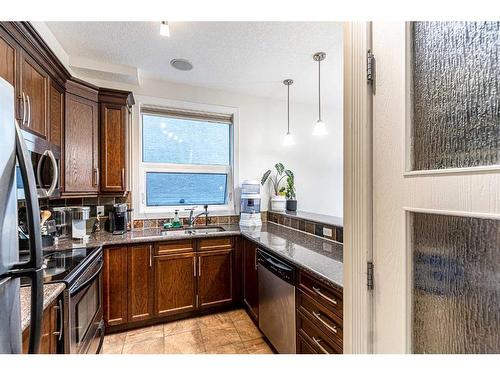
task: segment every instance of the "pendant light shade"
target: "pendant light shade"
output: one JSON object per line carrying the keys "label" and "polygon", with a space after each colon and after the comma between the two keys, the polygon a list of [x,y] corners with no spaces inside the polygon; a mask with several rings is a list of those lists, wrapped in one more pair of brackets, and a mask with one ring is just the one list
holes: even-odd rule
{"label": "pendant light shade", "polygon": [[326,57],[326,53],[322,52],[318,52],[313,55],[313,60],[318,62],[318,119],[314,126],[312,134],[316,136],[322,136],[328,134],[327,128],[325,122],[322,120],[321,113],[321,63]]}
{"label": "pendant light shade", "polygon": [[283,144],[285,146],[291,146],[295,144],[294,138],[293,137],[290,131],[290,85],[294,83],[292,79],[287,79],[283,81],[283,84],[287,86],[287,132],[284,139]]}
{"label": "pendant light shade", "polygon": [[168,21],[161,21],[160,28],[160,35],[167,37],[170,37],[170,31]]}

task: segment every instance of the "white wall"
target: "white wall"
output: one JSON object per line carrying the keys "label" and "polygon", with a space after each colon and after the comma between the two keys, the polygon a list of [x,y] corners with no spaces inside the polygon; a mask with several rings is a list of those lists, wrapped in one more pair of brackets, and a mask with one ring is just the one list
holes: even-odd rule
{"label": "white wall", "polygon": [[[239,109],[240,126],[239,131],[239,180],[259,179],[265,170],[272,168],[276,162],[280,161],[295,172],[298,206],[301,210],[343,217],[343,121],[342,112],[343,102],[333,103],[323,97],[323,118],[329,128],[329,135],[319,138],[312,136],[312,128],[317,118],[317,106],[291,102],[291,129],[296,141],[295,146],[286,147],[281,144],[286,131],[286,101],[245,95],[176,83],[147,79],[142,80],[140,86],[129,85],[121,83],[102,81],[83,76],[77,77],[103,87],[131,90],[136,95],[147,96],[221,106],[235,107]],[[51,35],[50,31],[41,25],[37,25],[47,43],[58,52],[67,67],[68,61],[59,44]],[[323,82],[323,84],[333,84],[338,91],[337,97],[342,98],[342,62],[340,57],[332,56],[338,60],[335,65],[335,82]],[[267,209],[269,191],[263,191],[263,208]],[[286,91],[282,90],[284,100]]]}
{"label": "white wall", "polygon": [[[312,129],[317,117],[317,106],[298,103],[290,103],[291,129],[296,142],[295,146],[287,147],[282,145],[286,127],[286,100],[281,101],[162,81],[144,79],[140,87],[93,80],[88,77],[81,77],[98,85],[132,90],[135,95],[147,96],[212,105],[235,107],[239,109],[239,180],[259,179],[265,170],[272,169],[274,164],[279,161],[295,172],[298,204],[300,210],[342,217],[343,188],[343,132],[342,103],[331,103],[323,108],[323,118],[329,128],[329,135],[322,137],[312,136]],[[263,207],[267,209],[269,193],[266,188],[263,193]]]}

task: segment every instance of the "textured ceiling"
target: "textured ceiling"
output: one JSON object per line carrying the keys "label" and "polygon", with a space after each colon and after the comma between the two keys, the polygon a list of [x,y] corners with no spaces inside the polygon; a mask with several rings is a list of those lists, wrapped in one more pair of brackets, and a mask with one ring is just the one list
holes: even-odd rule
{"label": "textured ceiling", "polygon": [[[342,24],[333,22],[180,22],[170,23],[171,38],[159,36],[159,22],[47,22],[48,26],[71,58],[85,58],[108,64],[120,64],[138,68],[140,76],[205,87],[213,88],[259,96],[281,98],[286,97],[286,89],[282,83],[283,79],[292,78],[296,82],[291,88],[291,100],[313,104],[317,99],[317,64],[311,58],[316,51],[325,51],[328,57],[322,64],[322,86],[325,104],[340,103],[342,80]],[[172,58],[185,58],[193,63],[194,69],[187,72],[177,71],[168,64]]]}

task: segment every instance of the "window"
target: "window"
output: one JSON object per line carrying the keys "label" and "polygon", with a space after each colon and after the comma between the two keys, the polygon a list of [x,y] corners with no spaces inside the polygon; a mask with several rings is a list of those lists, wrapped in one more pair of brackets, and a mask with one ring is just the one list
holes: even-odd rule
{"label": "window", "polygon": [[231,210],[233,206],[232,198],[233,194],[233,128],[232,114],[221,114],[141,107],[141,144],[139,170],[142,186],[141,213],[164,213],[193,206],[201,206],[205,204],[212,206],[210,210]]}

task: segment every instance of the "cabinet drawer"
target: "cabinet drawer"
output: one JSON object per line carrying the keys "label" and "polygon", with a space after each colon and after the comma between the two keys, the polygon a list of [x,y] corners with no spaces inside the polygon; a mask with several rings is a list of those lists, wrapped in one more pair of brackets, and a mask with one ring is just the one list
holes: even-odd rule
{"label": "cabinet drawer", "polygon": [[298,334],[297,337],[297,354],[318,354],[317,350],[312,347],[309,343],[302,335]]}
{"label": "cabinet drawer", "polygon": [[181,253],[192,252],[194,251],[192,241],[188,240],[189,241],[173,241],[157,243],[155,247],[155,255],[165,255],[177,253]]}
{"label": "cabinet drawer", "polygon": [[324,332],[323,332],[314,324],[303,314],[299,311],[297,311],[297,324],[298,334],[302,336],[305,341],[320,354],[342,354],[342,349],[338,343],[333,340]]}
{"label": "cabinet drawer", "polygon": [[342,293],[323,283],[309,275],[301,271],[299,274],[299,289],[321,305],[325,306],[333,312],[339,317],[342,318],[343,314],[343,310]]}
{"label": "cabinet drawer", "polygon": [[327,334],[341,346],[343,341],[343,337],[342,320],[329,310],[329,309],[315,301],[302,292],[298,290],[297,299],[297,306],[298,310],[319,328]]}
{"label": "cabinet drawer", "polygon": [[219,238],[213,238],[201,239],[199,242],[199,251],[216,250],[229,249],[233,246],[232,239],[231,237],[221,237]]}

